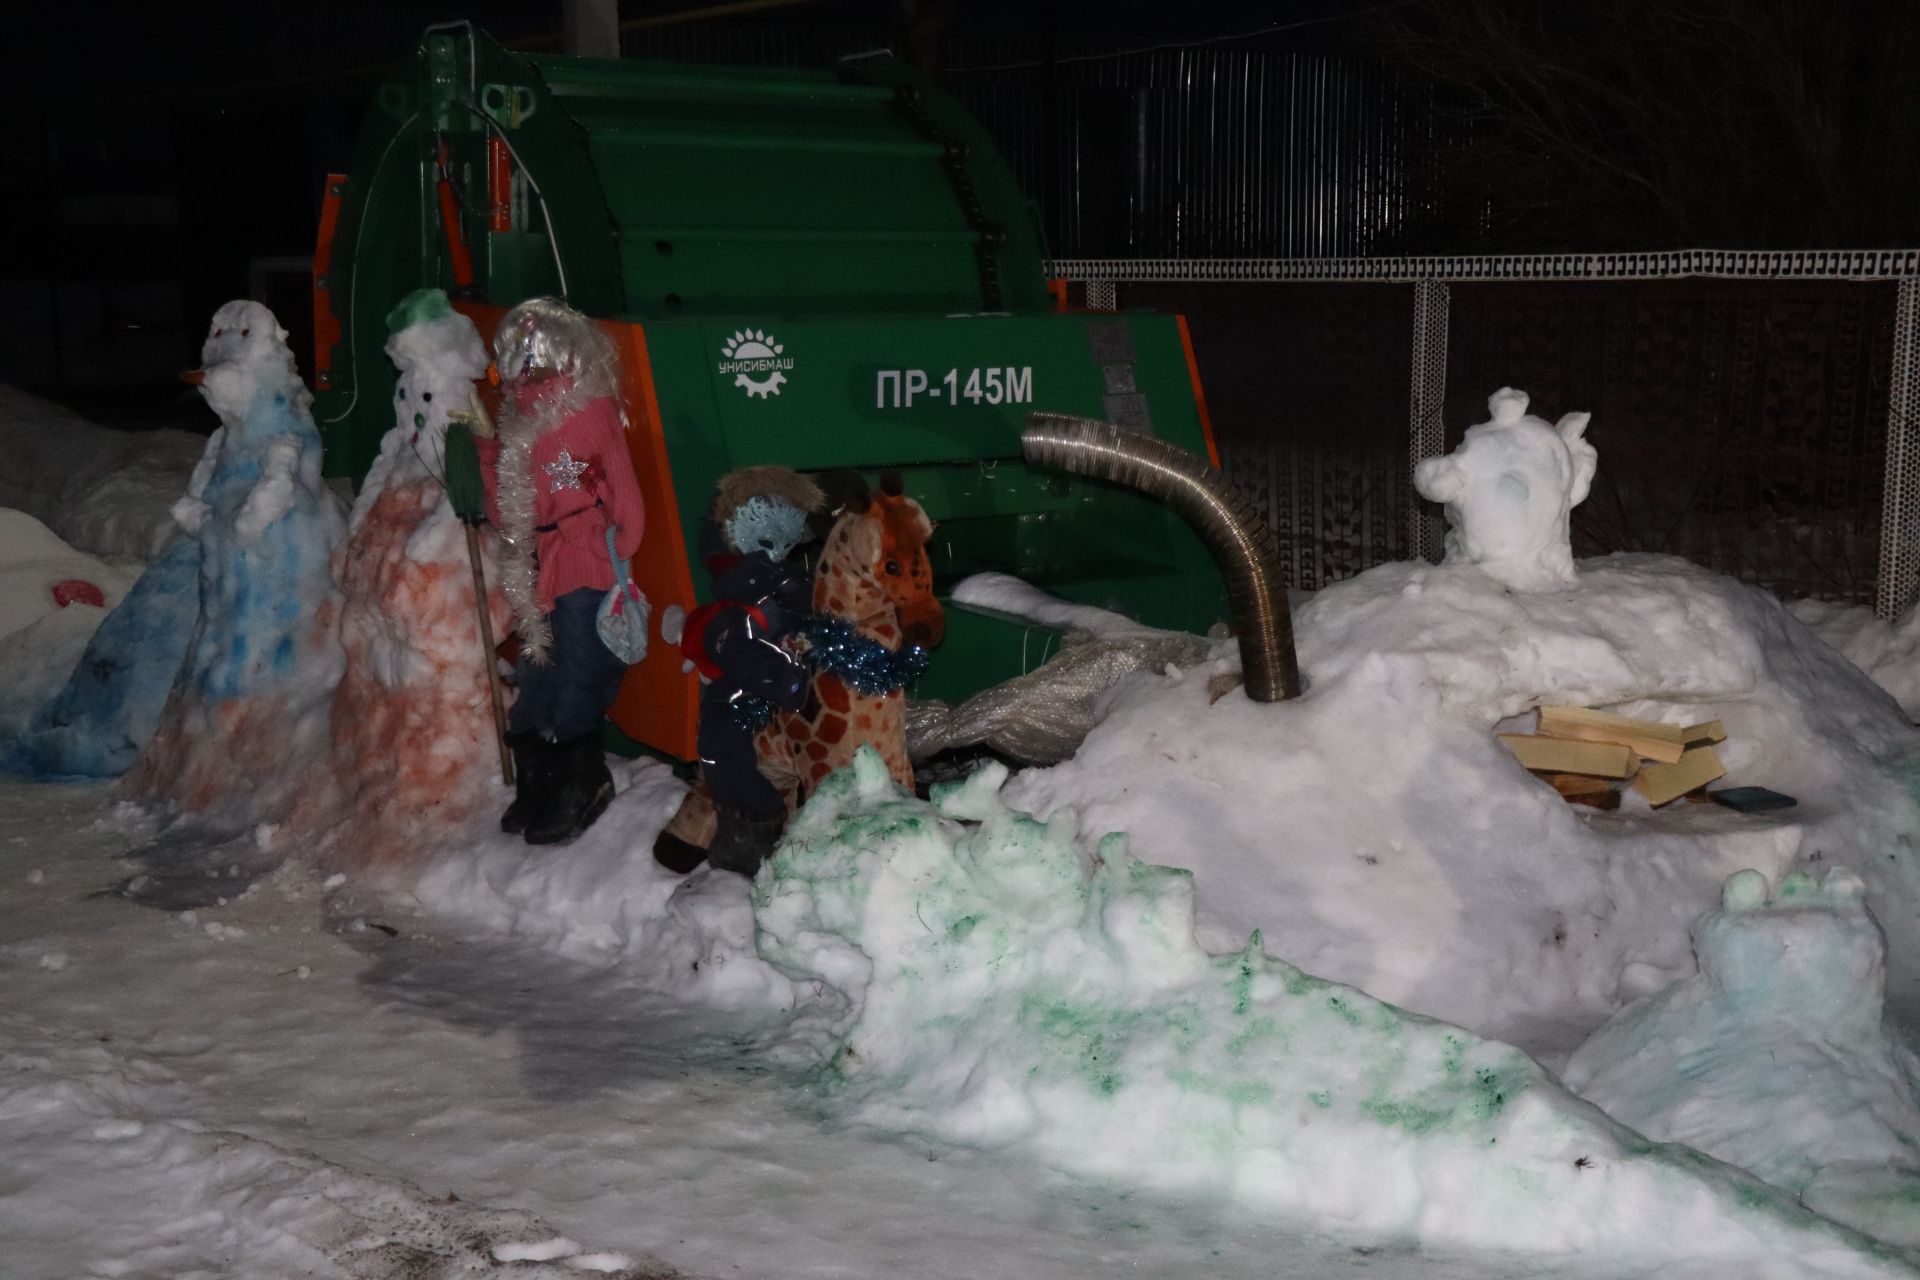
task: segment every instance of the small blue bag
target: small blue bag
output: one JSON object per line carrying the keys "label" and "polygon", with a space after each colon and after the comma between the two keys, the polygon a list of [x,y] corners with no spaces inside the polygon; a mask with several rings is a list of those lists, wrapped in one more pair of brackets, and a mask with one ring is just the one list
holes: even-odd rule
{"label": "small blue bag", "polygon": [[601,640],[613,654],[628,665],[640,663],[647,654],[650,606],[645,596],[632,581],[628,563],[616,553],[616,528],[610,524],[606,527],[606,544],[614,570],[615,584],[602,601],[596,616],[596,627]]}

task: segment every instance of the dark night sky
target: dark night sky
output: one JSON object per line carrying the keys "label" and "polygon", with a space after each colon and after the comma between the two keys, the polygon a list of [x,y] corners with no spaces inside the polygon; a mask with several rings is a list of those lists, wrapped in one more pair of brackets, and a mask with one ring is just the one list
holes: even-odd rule
{"label": "dark night sky", "polygon": [[[325,172],[347,167],[355,134],[381,75],[407,59],[427,24],[465,17],[506,42],[559,35],[560,0],[441,2],[206,0],[49,4],[16,7],[0,64],[17,110],[0,146],[0,203],[10,235],[0,235],[0,288],[11,288],[10,316],[0,316],[0,378],[42,387],[91,384],[104,378],[73,353],[110,347],[132,332],[148,354],[131,361],[114,356],[112,382],[149,379],[167,362],[156,343],[190,354],[198,333],[191,319],[246,291],[249,259],[310,254]],[[1290,29],[1272,38],[1303,47],[1339,38],[1341,14],[1379,8],[1379,0],[1314,0],[1268,5],[1192,0],[1178,6],[1093,4],[1080,0],[921,0],[912,8],[957,37],[1011,31],[1147,43],[1229,37],[1281,24]],[[870,47],[876,35],[906,53],[913,45],[899,0],[812,0],[719,20],[718,26],[844,31],[850,47]],[[622,20],[654,18],[700,8],[700,0],[626,0]]]}

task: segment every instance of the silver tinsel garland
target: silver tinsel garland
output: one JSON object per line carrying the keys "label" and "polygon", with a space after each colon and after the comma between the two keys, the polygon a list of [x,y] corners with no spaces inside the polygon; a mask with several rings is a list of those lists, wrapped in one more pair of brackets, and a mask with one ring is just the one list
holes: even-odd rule
{"label": "silver tinsel garland", "polygon": [[533,452],[539,440],[597,397],[592,391],[575,384],[536,398],[524,411],[511,399],[503,407],[499,429],[501,442],[497,465],[496,502],[501,520],[500,533],[503,545],[500,568],[502,590],[513,613],[515,630],[530,661],[543,666],[550,658],[552,639],[550,626],[539,602],[538,584],[537,484],[533,475]]}

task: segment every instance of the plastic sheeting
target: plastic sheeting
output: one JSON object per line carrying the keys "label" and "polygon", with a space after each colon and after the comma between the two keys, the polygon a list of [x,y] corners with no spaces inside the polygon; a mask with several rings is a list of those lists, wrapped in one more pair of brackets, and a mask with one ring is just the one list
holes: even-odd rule
{"label": "plastic sheeting", "polygon": [[1185,633],[1141,630],[1110,637],[1072,628],[1064,633],[1061,651],[1034,671],[980,692],[956,706],[933,700],[908,705],[907,736],[910,758],[919,762],[947,750],[981,747],[1028,766],[1053,764],[1072,756],[1101,717],[1101,695],[1122,679],[1138,671],[1160,671],[1168,665],[1193,666],[1207,660],[1213,643],[1204,637]]}

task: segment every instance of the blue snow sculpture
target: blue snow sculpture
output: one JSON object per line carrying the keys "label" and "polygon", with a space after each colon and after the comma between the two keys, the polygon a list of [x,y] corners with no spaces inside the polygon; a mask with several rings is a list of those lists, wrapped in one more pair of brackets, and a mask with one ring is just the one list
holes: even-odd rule
{"label": "blue snow sculpture", "polygon": [[315,609],[331,594],[330,559],[343,529],[340,515],[327,498],[320,475],[321,441],[305,405],[305,388],[292,379],[290,386],[266,381],[252,388],[245,411],[228,427],[220,461],[201,499],[208,509],[201,532],[200,623],[181,673],[182,694],[211,702],[241,696],[291,674],[298,645]]}
{"label": "blue snow sculpture", "polygon": [[[283,332],[265,306],[233,301],[217,311],[202,350],[202,368],[189,376],[221,420],[174,514],[183,531],[101,626],[66,685],[8,754],[7,764],[43,776],[115,777],[133,766],[167,717],[206,722],[208,709],[292,675],[303,635],[331,591],[330,556],[341,535],[341,519],[320,477],[321,444]],[[210,726],[182,723],[184,733]]]}

